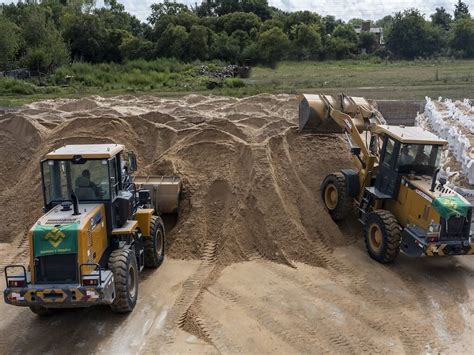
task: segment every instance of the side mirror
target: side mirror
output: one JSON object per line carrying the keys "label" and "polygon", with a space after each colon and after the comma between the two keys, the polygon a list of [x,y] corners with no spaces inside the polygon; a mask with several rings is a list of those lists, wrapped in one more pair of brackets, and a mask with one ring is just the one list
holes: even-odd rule
{"label": "side mirror", "polygon": [[129,173],[134,172],[137,170],[137,160],[135,155],[134,152],[128,152]]}

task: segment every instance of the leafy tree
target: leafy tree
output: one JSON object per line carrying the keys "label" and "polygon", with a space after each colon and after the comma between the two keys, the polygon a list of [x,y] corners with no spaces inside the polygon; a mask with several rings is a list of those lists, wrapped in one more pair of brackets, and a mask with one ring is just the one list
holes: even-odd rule
{"label": "leafy tree", "polygon": [[193,11],[200,17],[209,17],[214,15],[214,6],[213,1],[203,0],[199,6],[196,6],[195,10]]}
{"label": "leafy tree", "polygon": [[262,23],[259,30],[260,32],[264,32],[272,28],[276,27],[282,29],[284,28],[284,24],[280,21],[275,19],[269,19]]}
{"label": "leafy tree", "polygon": [[0,16],[0,70],[8,69],[12,66],[16,56],[20,47],[20,29],[12,22],[8,20],[2,16]]}
{"label": "leafy tree", "polygon": [[341,24],[342,23],[340,20],[336,20],[334,16],[325,16],[322,20],[323,27],[325,35],[326,34],[330,34],[333,32],[337,25]]}
{"label": "leafy tree", "polygon": [[122,39],[122,42],[119,47],[120,52],[123,59],[131,60],[142,59],[151,60],[154,56],[154,47],[153,43],[145,39],[129,35]]}
{"label": "leafy tree", "polygon": [[241,0],[241,8],[243,12],[252,13],[253,13],[259,17],[260,19],[264,21],[271,18],[270,10],[268,5],[268,1],[266,0]]}
{"label": "leafy tree", "polygon": [[440,33],[425,20],[418,10],[411,9],[395,15],[393,25],[387,39],[387,47],[396,57],[410,59],[418,57],[425,57],[430,56],[441,49],[441,38]]}
{"label": "leafy tree", "polygon": [[393,16],[389,15],[385,16],[381,19],[375,22],[375,26],[380,27],[383,29],[385,37],[386,35],[387,37],[389,33],[393,24],[393,20],[394,20]]}
{"label": "leafy tree", "polygon": [[237,62],[237,58],[239,57],[240,49],[239,45],[237,41],[233,40],[228,36],[226,32],[222,32],[213,36],[213,40],[211,48],[211,56],[214,58],[226,61],[233,62]]}
{"label": "leafy tree", "polygon": [[154,24],[153,33],[154,40],[158,40],[162,35],[164,31],[165,31],[169,24],[177,25],[185,27],[188,32],[190,31],[192,26],[200,24],[199,18],[194,13],[188,12],[182,12],[176,15],[165,15],[161,16],[159,20]]}
{"label": "leafy tree", "polygon": [[445,8],[443,7],[439,7],[441,8],[436,8],[436,12],[430,16],[432,21],[432,25],[438,26],[446,31],[450,29],[451,21],[452,23],[452,18],[450,14],[446,12]]}
{"label": "leafy tree", "polygon": [[189,36],[189,54],[190,59],[197,59],[204,60],[208,58],[209,51],[208,36],[208,30],[206,27],[199,25],[194,25],[191,29]]}
{"label": "leafy tree", "polygon": [[212,1],[207,1],[213,4],[212,6],[213,10],[214,13],[219,16],[223,16],[224,15],[242,11],[242,8],[239,0],[216,0]]}
{"label": "leafy tree", "polygon": [[338,37],[343,39],[349,42],[350,43],[356,44],[358,41],[358,37],[353,26],[349,24],[339,24],[334,30],[332,34],[334,37]]}
{"label": "leafy tree", "polygon": [[355,27],[361,27],[362,25],[365,21],[364,19],[358,18],[353,18],[349,20],[348,23],[349,24]]}
{"label": "leafy tree", "polygon": [[342,37],[332,36],[327,38],[325,45],[325,56],[331,58],[338,59],[342,59],[350,57],[352,53],[356,52],[356,44]]}
{"label": "leafy tree", "polygon": [[251,44],[251,39],[248,33],[244,31],[240,30],[236,30],[231,34],[230,39],[233,43],[238,45],[240,49],[241,53],[245,48]]}
{"label": "leafy tree", "polygon": [[359,48],[361,49],[365,49],[367,53],[372,53],[376,47],[377,41],[375,36],[374,33],[368,32],[361,32],[359,35]]}
{"label": "leafy tree", "polygon": [[460,0],[457,1],[459,2],[455,5],[454,16],[455,20],[462,19],[460,18],[470,17],[470,15],[468,5]]}
{"label": "leafy tree", "polygon": [[307,59],[316,59],[318,58],[322,43],[320,34],[311,26],[305,24],[301,24],[296,26],[295,31],[295,37],[292,43],[293,51],[293,56],[297,58],[302,60]]}
{"label": "leafy tree", "polygon": [[452,41],[451,42],[451,47],[456,50],[460,52],[464,57],[470,58],[474,58],[474,20],[470,18],[466,17],[460,19],[455,22]]}
{"label": "leafy tree", "polygon": [[289,41],[287,36],[281,29],[277,28],[273,28],[260,34],[257,43],[258,50],[260,54],[261,60],[265,63],[272,65],[284,58],[288,50],[289,45]]}
{"label": "leafy tree", "polygon": [[244,31],[248,33],[254,28],[259,29],[261,24],[260,18],[254,14],[250,13],[240,12],[235,12],[221,16],[219,20],[220,24],[220,28],[224,29],[230,36],[234,31],[239,30]]}
{"label": "leafy tree", "polygon": [[167,28],[163,33],[157,44],[157,56],[172,57],[183,60],[189,59],[187,53],[189,45],[189,34],[184,26],[170,24]]}
{"label": "leafy tree", "polygon": [[160,20],[161,16],[176,16],[185,12],[190,12],[190,9],[184,4],[169,0],[165,0],[161,3],[156,3],[151,5],[151,15],[147,19],[149,23],[153,25]]}
{"label": "leafy tree", "polygon": [[78,14],[67,24],[63,34],[64,38],[69,45],[71,51],[71,55],[74,60],[82,60],[87,62],[96,63],[103,61],[103,45],[105,41],[105,35],[106,30],[100,22],[97,17],[90,14]]}
{"label": "leafy tree", "polygon": [[30,46],[22,60],[31,70],[35,70],[42,73],[51,73],[56,68],[67,63],[69,60],[69,53],[60,34],[56,29],[49,25],[47,26],[48,32],[47,36],[39,43],[35,46]]}
{"label": "leafy tree", "polygon": [[45,73],[50,72],[55,68],[69,61],[69,52],[60,33],[52,21],[47,20],[47,13],[41,8],[36,6],[28,8],[23,25],[22,35],[26,48],[26,53],[23,57],[22,60],[30,69]]}

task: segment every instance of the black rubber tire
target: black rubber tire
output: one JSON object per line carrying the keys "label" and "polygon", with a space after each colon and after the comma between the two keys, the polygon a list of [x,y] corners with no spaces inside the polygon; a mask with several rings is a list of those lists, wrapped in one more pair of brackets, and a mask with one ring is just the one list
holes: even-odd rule
{"label": "black rubber tire", "polygon": [[144,260],[146,268],[158,268],[162,263],[164,259],[165,251],[165,233],[162,220],[159,216],[152,216],[150,224],[150,237],[144,237]]}
{"label": "black rubber tire", "polygon": [[[114,276],[115,290],[115,298],[112,304],[110,305],[113,312],[120,313],[127,313],[132,311],[137,303],[138,295],[139,274],[135,252],[130,249],[117,249],[111,253],[108,264],[109,269],[112,270]],[[129,284],[130,277],[134,278]],[[133,284],[133,288],[129,286],[131,282]]]}
{"label": "black rubber tire", "polygon": [[[377,210],[370,213],[367,217],[366,223],[364,230],[365,245],[370,256],[375,260],[384,264],[393,262],[399,254],[401,242],[401,228],[395,216],[391,212],[384,210]],[[375,248],[371,239],[371,228],[375,228],[376,224],[380,229],[382,238],[379,247]]]}
{"label": "black rubber tire", "polygon": [[42,306],[38,306],[34,305],[36,306],[31,306],[29,307],[31,311],[40,317],[49,317],[53,315],[55,310],[50,308],[47,308]]}
{"label": "black rubber tire", "polygon": [[[325,178],[321,185],[321,194],[324,204],[330,215],[334,221],[340,221],[344,219],[351,211],[353,206],[353,202],[352,198],[348,195],[346,178],[342,173],[338,172],[329,175]],[[334,206],[328,206],[325,196],[326,194],[326,190],[331,187],[334,187],[337,191],[337,204]]]}

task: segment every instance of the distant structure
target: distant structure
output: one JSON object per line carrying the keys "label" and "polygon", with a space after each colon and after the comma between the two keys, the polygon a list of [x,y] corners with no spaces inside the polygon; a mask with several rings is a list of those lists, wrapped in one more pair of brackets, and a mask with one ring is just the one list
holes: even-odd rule
{"label": "distant structure", "polygon": [[381,27],[371,27],[371,22],[369,21],[363,21],[360,28],[355,28],[356,33],[359,34],[363,32],[369,32],[374,34],[376,39],[376,48],[374,49],[377,49],[384,46],[385,42],[384,41],[383,28]]}

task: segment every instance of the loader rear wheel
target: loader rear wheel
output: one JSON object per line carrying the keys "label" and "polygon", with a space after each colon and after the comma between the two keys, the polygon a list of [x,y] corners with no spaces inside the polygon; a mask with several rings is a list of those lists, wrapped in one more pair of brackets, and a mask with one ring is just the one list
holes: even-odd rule
{"label": "loader rear wheel", "polygon": [[115,298],[111,306],[112,311],[119,313],[127,313],[132,311],[136,304],[138,296],[138,270],[136,257],[134,251],[130,249],[117,249],[111,253],[108,265],[114,276],[115,290]]}
{"label": "loader rear wheel", "polygon": [[401,228],[395,216],[391,212],[384,210],[376,210],[368,215],[364,230],[365,242],[366,247],[369,254],[372,258],[381,263],[391,263],[396,259],[399,253],[401,241]]}
{"label": "loader rear wheel", "polygon": [[149,268],[158,268],[163,261],[165,253],[165,232],[163,226],[162,219],[157,216],[152,216],[150,224],[150,236],[144,239],[145,266]]}
{"label": "loader rear wheel", "polygon": [[54,313],[54,309],[44,307],[35,305],[36,306],[31,306],[29,307],[31,311],[40,317],[48,317],[53,315]]}
{"label": "loader rear wheel", "polygon": [[326,208],[334,221],[339,221],[345,218],[351,210],[352,204],[352,200],[347,191],[347,184],[345,176],[341,173],[337,172],[329,175],[325,178],[321,186],[321,193]]}

